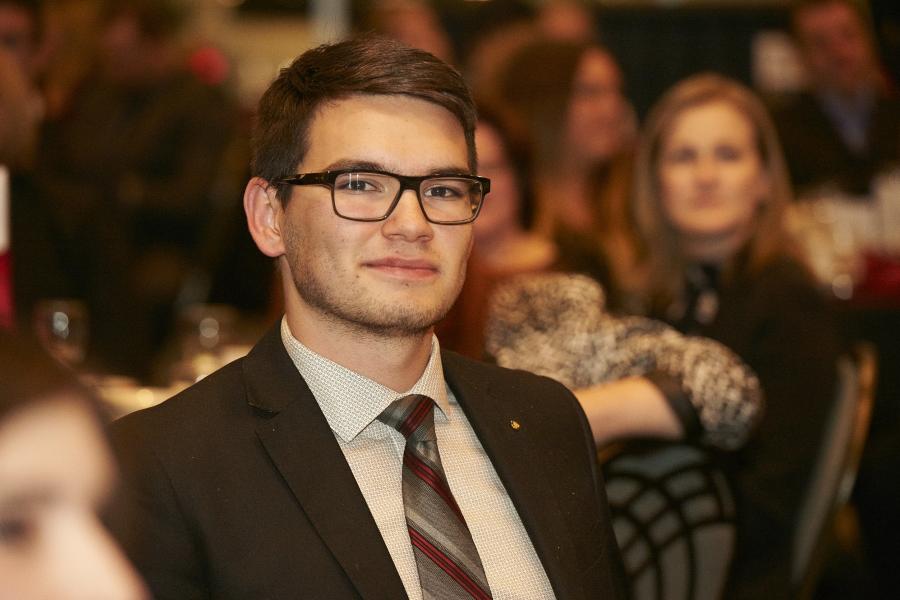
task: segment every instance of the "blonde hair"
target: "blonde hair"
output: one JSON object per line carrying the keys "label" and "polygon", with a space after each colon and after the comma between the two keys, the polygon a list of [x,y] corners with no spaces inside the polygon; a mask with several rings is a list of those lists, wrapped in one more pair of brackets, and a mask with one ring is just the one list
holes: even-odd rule
{"label": "blonde hair", "polygon": [[791,183],[776,131],[767,110],[753,92],[738,82],[713,74],[700,74],[682,81],[668,91],[649,113],[637,149],[634,170],[632,206],[635,226],[642,245],[639,289],[635,291],[656,310],[666,306],[680,295],[687,261],[680,247],[677,234],[665,214],[662,206],[658,175],[658,164],[661,146],[677,119],[687,110],[712,103],[726,103],[748,119],[755,132],[757,148],[768,183],[769,194],[760,205],[754,229],[742,252],[742,261],[726,265],[724,276],[733,277],[737,271],[750,274],[758,272],[777,258],[786,254],[799,258],[783,223],[785,208],[792,198]]}

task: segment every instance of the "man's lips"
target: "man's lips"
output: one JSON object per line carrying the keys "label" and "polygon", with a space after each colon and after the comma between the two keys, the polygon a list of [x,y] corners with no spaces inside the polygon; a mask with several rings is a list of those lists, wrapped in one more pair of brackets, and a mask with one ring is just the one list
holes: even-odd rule
{"label": "man's lips", "polygon": [[386,274],[402,277],[424,278],[433,276],[437,274],[439,270],[435,263],[424,259],[408,259],[393,257],[367,261],[363,263],[365,267],[373,269]]}

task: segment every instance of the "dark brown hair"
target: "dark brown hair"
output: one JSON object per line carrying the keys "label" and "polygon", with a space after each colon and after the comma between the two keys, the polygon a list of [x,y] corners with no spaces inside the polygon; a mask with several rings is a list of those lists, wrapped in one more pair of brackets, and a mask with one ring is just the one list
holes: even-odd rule
{"label": "dark brown hair", "polygon": [[333,44],[320,46],[303,53],[288,67],[283,69],[261,98],[254,128],[252,174],[264,179],[276,187],[279,199],[284,203],[288,198],[285,186],[277,182],[292,174],[307,152],[309,127],[317,111],[324,103],[356,95],[402,95],[415,97],[438,105],[450,111],[462,125],[468,150],[469,167],[474,171],[476,166],[474,135],[476,112],[470,93],[461,75],[450,66],[428,53],[385,38],[368,35]]}
{"label": "dark brown hair", "polygon": [[16,333],[0,330],[0,423],[12,413],[30,405],[63,397],[84,403],[101,421],[104,417],[97,401],[91,391],[81,385],[73,372],[49,356],[35,339]]}
{"label": "dark brown hair", "polygon": [[575,77],[584,55],[591,48],[603,49],[594,43],[540,38],[526,45],[511,57],[501,76],[500,87],[501,98],[510,108],[510,133],[519,138],[518,143],[530,145],[533,161],[537,164],[555,164],[561,156],[566,117],[571,99]]}
{"label": "dark brown hair", "polygon": [[[532,229],[544,235],[554,236],[559,234],[561,215],[557,196],[544,185],[558,175],[566,156],[565,150],[567,122],[579,69],[587,56],[592,53],[603,55],[619,69],[614,57],[607,48],[595,41],[587,40],[581,41],[538,38],[529,43],[511,57],[501,78],[501,96],[510,108],[507,112],[508,125],[514,135],[520,136],[519,152],[528,156],[534,184],[535,202]],[[611,264],[631,262],[637,243],[633,238],[633,230],[627,208],[627,197],[631,176],[630,143],[623,138],[622,148],[606,158],[596,160],[587,173],[587,199],[592,215],[589,229],[600,255]],[[623,126],[631,121],[630,108],[623,96]],[[615,296],[611,281],[606,281],[611,298]]]}

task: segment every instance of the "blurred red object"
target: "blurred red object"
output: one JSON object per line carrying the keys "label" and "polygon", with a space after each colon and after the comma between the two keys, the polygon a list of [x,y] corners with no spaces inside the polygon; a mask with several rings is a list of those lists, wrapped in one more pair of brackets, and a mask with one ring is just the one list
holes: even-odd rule
{"label": "blurred red object", "polygon": [[188,68],[200,81],[207,85],[213,86],[220,85],[226,81],[230,73],[230,64],[227,58],[218,48],[211,46],[201,46],[195,50],[189,55],[188,62]]}
{"label": "blurred red object", "polygon": [[894,256],[888,256],[871,253],[865,253],[865,276],[855,292],[858,298],[894,300],[900,302],[900,257]]}
{"label": "blurred red object", "polygon": [[10,252],[2,252],[0,255],[0,328],[11,328],[13,325],[13,307],[12,284],[12,278]]}

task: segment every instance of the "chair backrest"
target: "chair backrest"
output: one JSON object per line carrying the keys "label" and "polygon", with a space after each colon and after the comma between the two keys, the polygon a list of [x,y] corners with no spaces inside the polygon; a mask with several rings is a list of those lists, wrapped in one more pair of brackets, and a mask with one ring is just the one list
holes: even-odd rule
{"label": "chair backrest", "polygon": [[836,517],[849,500],[868,431],[873,402],[877,363],[875,350],[870,344],[857,344],[851,352],[839,360],[837,393],[816,463],[799,514],[794,532],[791,569],[792,581],[799,598],[811,597],[825,561]]}
{"label": "chair backrest", "polygon": [[626,449],[605,461],[603,466],[614,529],[622,554],[628,581],[630,598],[638,600],[715,600],[721,597],[729,572],[735,544],[734,501],[728,481],[706,450],[686,444],[658,444],[648,450]]}

